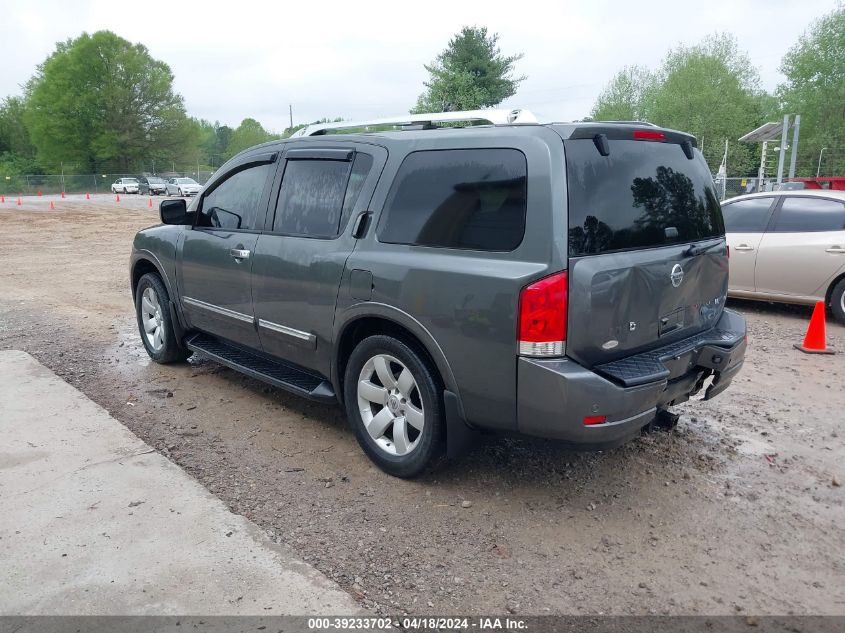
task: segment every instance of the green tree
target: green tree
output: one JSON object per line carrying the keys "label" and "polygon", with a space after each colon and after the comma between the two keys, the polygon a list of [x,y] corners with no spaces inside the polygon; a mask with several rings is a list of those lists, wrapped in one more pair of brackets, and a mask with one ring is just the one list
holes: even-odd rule
{"label": "green tree", "polygon": [[239,152],[258,144],[263,143],[279,137],[267,131],[257,120],[250,118],[245,118],[240,124],[231,134],[227,145],[227,149],[226,153],[228,157],[233,156]]}
{"label": "green tree", "polygon": [[714,171],[722,160],[726,139],[729,144],[729,168],[732,175],[752,175],[759,163],[758,146],[738,143],[738,138],[764,122],[766,97],[761,89],[758,73],[745,53],[741,52],[734,37],[726,34],[707,37],[701,44],[690,47],[679,47],[668,54],[659,72],[655,88],[647,92],[644,107],[646,118],[656,124],[689,132],[697,136],[709,165]]}
{"label": "green tree", "polygon": [[781,70],[786,77],[786,82],[778,88],[785,112],[801,114],[798,165],[798,175],[815,175],[821,148],[827,147],[821,169],[826,175],[840,175],[845,173],[845,6],[841,6],[815,22],[786,54],[782,61]]}
{"label": "green tree", "polygon": [[695,135],[707,161],[713,171],[717,169],[723,157],[726,139],[729,144],[728,167],[730,175],[753,175],[759,162],[758,146],[738,143],[738,138],[766,121],[775,109],[773,99],[760,88],[759,76],[747,56],[739,49],[735,38],[727,34],[709,36],[697,45],[670,50],[660,67],[654,72],[635,67],[624,69],[608,84],[593,109],[594,118],[604,120],[632,119],[649,121],[661,126],[682,130]]}
{"label": "green tree", "polygon": [[611,80],[599,96],[591,112],[591,117],[596,120],[607,121],[630,121],[645,120],[644,103],[647,92],[653,86],[654,78],[652,74],[648,69],[637,66],[625,66]]}
{"label": "green tree", "polygon": [[431,64],[424,66],[431,76],[425,84],[426,90],[420,95],[412,112],[440,112],[477,109],[495,106],[515,94],[519,84],[524,80],[526,76],[514,76],[514,64],[522,58],[522,54],[507,56],[502,54],[498,45],[499,34],[488,34],[486,27],[465,27],[449,41],[447,48],[439,54]]}
{"label": "green tree", "polygon": [[27,124],[40,162],[46,167],[55,168],[62,162],[87,171],[116,170],[126,172],[142,165],[144,159],[179,160],[189,158],[197,141],[195,129],[186,118],[182,97],[173,91],[173,77],[167,64],[152,58],[144,45],[133,44],[109,31],[100,31],[91,35],[85,34],[57,45],[56,51],[47,58],[27,85]]}
{"label": "green tree", "polygon": [[0,155],[9,154],[22,159],[34,159],[36,150],[32,144],[28,129],[25,123],[26,104],[23,98],[11,96],[5,99],[0,106]]}

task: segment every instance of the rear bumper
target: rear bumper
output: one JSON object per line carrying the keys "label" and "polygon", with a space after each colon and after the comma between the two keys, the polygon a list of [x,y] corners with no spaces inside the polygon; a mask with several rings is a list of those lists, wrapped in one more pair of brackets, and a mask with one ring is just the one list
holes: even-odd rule
{"label": "rear bumper", "polygon": [[[649,358],[657,360],[666,369],[657,375],[653,370],[648,381],[638,380],[636,376],[615,376],[611,373],[589,370],[570,359],[539,359],[519,358],[518,363],[518,428],[522,433],[570,442],[588,450],[604,449],[619,445],[636,436],[655,416],[657,409],[685,401],[700,390],[708,377],[713,376],[713,381],[704,394],[707,400],[724,391],[742,367],[746,349],[746,327],[744,317],[726,309],[716,327],[706,336],[698,335],[686,340],[686,345],[674,344],[649,352]],[[583,419],[591,416],[606,416],[607,423],[584,426]]]}

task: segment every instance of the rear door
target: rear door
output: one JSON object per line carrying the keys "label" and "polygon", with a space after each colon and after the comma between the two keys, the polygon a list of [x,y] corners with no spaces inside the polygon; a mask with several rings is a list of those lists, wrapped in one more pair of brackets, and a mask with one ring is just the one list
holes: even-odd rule
{"label": "rear door", "polygon": [[338,290],[345,264],[355,244],[352,229],[358,216],[366,210],[387,155],[383,148],[370,145],[339,142],[328,147],[325,143],[298,144],[284,153],[284,166],[274,184],[265,230],[258,240],[253,266],[253,292],[260,342],[265,352],[326,375],[330,371],[332,330]]}
{"label": "rear door", "polygon": [[178,279],[183,310],[193,327],[246,346],[256,348],[260,345],[255,325],[251,286],[256,241],[265,218],[271,184],[275,171],[276,153],[253,155],[230,167],[223,177],[214,181],[198,202],[195,226],[185,232],[179,256]]}
{"label": "rear door", "polygon": [[729,289],[735,291],[753,292],[755,288],[755,268],[759,246],[771,218],[774,196],[748,198],[723,204],[722,208],[726,230],[726,239],[731,251]]}
{"label": "rear door", "polygon": [[566,353],[588,367],[673,342],[714,326],[723,308],[728,282],[728,263],[721,210],[709,170],[699,151],[693,148],[691,138],[677,133],[621,128],[613,133],[565,140],[569,212],[569,320]]}
{"label": "rear door", "polygon": [[839,200],[807,196],[790,195],[783,196],[772,225],[760,242],[755,278],[758,292],[808,298],[823,299],[829,284],[845,267],[845,203]]}

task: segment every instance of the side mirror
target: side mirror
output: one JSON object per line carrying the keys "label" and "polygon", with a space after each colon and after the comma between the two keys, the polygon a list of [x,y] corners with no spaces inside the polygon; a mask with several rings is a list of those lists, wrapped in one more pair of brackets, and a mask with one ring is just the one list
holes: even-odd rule
{"label": "side mirror", "polygon": [[175,199],[173,200],[165,200],[160,203],[160,216],[161,220],[164,224],[175,225],[188,225],[192,224],[192,219],[187,210],[187,205],[185,199]]}

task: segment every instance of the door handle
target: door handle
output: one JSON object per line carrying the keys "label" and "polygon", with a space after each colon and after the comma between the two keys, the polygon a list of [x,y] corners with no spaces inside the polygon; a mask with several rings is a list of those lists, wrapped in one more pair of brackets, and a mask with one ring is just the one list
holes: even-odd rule
{"label": "door handle", "polygon": [[740,244],[735,247],[734,248],[735,251],[752,251],[755,249],[754,248],[746,244]]}
{"label": "door handle", "polygon": [[845,248],[842,247],[837,245],[835,245],[831,247],[826,249],[826,252],[831,253],[845,253]]}
{"label": "door handle", "polygon": [[234,248],[230,250],[230,255],[237,260],[248,259],[251,253],[249,250],[241,249],[236,249]]}

